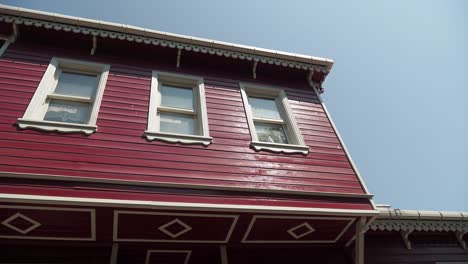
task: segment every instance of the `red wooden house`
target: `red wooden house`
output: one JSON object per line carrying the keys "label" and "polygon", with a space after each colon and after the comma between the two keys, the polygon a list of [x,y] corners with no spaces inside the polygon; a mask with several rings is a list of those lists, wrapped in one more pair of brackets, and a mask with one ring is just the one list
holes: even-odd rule
{"label": "red wooden house", "polygon": [[0,12],[0,156],[0,263],[285,263],[364,263],[364,232],[379,214],[320,97],[322,83],[333,65],[332,60],[179,35],[140,28],[1,5]]}

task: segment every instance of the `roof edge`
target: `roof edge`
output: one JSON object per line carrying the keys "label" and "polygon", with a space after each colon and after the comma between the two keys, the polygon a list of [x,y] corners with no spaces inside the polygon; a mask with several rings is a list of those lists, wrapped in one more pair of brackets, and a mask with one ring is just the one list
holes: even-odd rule
{"label": "roof edge", "polygon": [[468,212],[441,211],[412,210],[407,210],[397,209],[386,207],[376,206],[380,213],[378,218],[384,220],[430,220],[453,221],[468,221]]}
{"label": "roof edge", "polygon": [[171,41],[175,41],[188,44],[198,45],[254,55],[262,56],[302,63],[318,65],[326,67],[330,72],[334,62],[330,59],[286,52],[243,45],[189,36],[154,30],[129,25],[71,16],[48,12],[12,6],[0,4],[0,13],[10,15],[34,19],[46,20],[51,22],[68,24],[76,26],[85,27],[113,31],[121,33],[132,34],[144,37],[151,37]]}

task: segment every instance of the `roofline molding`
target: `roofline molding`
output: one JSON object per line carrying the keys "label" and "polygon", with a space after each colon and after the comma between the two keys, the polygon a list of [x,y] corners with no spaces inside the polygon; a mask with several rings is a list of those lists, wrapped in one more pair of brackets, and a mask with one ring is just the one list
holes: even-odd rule
{"label": "roofline molding", "polygon": [[229,58],[245,60],[286,67],[326,73],[330,71],[333,65],[333,60],[329,59],[260,48],[188,36],[153,30],[127,25],[58,14],[0,4],[0,22],[13,23],[19,25],[23,25],[60,31],[70,32],[99,37],[122,40],[159,46],[226,57]]}

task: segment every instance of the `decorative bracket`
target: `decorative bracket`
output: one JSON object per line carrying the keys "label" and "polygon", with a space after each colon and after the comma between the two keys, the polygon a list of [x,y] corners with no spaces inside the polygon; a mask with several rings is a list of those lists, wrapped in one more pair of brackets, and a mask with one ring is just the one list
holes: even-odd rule
{"label": "decorative bracket", "polygon": [[307,76],[307,80],[310,87],[314,89],[320,94],[322,94],[324,91],[322,87],[322,82],[318,83],[313,82],[312,77],[314,73],[314,70],[312,69],[310,69],[308,74]]}
{"label": "decorative bracket", "polygon": [[258,64],[258,60],[255,60],[253,66],[252,70],[253,78],[254,79],[256,79],[256,71]]}
{"label": "decorative bracket", "polygon": [[400,233],[406,248],[409,250],[413,249],[412,248],[411,241],[409,239],[409,235],[414,231],[412,230],[401,230]]}
{"label": "decorative bracket", "polygon": [[178,49],[177,58],[176,67],[179,68],[180,66],[180,61],[182,50],[181,48]]}
{"label": "decorative bracket", "polygon": [[13,34],[9,37],[9,41],[10,43],[14,43],[18,37],[19,35],[19,30],[17,24],[13,23],[12,26],[13,30]]}
{"label": "decorative bracket", "polygon": [[90,52],[91,55],[94,55],[97,48],[97,36],[93,36],[92,41],[92,48]]}
{"label": "decorative bracket", "polygon": [[310,69],[308,75],[307,74],[307,79],[309,86],[313,87],[314,83],[313,84],[312,77],[314,72],[313,69]]}
{"label": "decorative bracket", "polygon": [[466,243],[463,238],[464,235],[468,233],[468,231],[456,231],[455,234],[457,240],[460,245],[463,249],[467,249],[467,247]]}
{"label": "decorative bracket", "polygon": [[17,24],[13,23],[12,26],[13,32],[10,36],[6,36],[0,35],[0,39],[4,40],[4,42],[2,46],[0,46],[0,57],[2,56],[7,49],[9,45],[15,42],[18,37],[19,33],[18,27]]}

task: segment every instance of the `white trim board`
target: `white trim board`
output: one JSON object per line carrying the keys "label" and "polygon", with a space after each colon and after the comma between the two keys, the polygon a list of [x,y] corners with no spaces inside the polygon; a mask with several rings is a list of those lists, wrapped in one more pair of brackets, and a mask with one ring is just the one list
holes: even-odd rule
{"label": "white trim board", "polygon": [[90,216],[91,226],[91,236],[88,238],[59,237],[53,237],[31,236],[24,235],[22,236],[8,236],[0,235],[0,238],[18,239],[41,240],[55,240],[78,241],[96,241],[96,214],[95,209],[89,208],[74,208],[52,207],[30,206],[6,205],[0,205],[0,208],[19,209],[41,210],[58,211],[62,211],[85,212],[89,212]]}
{"label": "white trim board", "polygon": [[[160,212],[148,212],[130,211],[114,210],[113,233],[113,241],[118,242],[153,242],[176,243],[228,243],[240,215],[229,215],[207,214],[200,214],[182,213]],[[140,239],[118,238],[119,214],[142,215],[153,215],[176,216],[186,216],[201,217],[210,218],[214,217],[219,218],[232,218],[232,222],[229,230],[226,235],[225,239],[220,241],[214,240],[183,240],[161,239]]]}
{"label": "white trim board", "polygon": [[380,211],[374,210],[333,209],[325,208],[293,207],[246,205],[232,205],[220,204],[198,203],[166,202],[151,201],[131,200],[103,199],[97,198],[82,198],[58,196],[29,195],[15,194],[4,194],[0,193],[0,202],[21,203],[50,204],[65,205],[107,206],[123,208],[124,207],[131,208],[162,209],[166,210],[171,209],[177,210],[194,211],[248,212],[269,213],[300,214],[329,215],[358,216],[367,216],[378,215]]}
{"label": "white trim board", "polygon": [[100,178],[82,177],[59,175],[36,174],[9,172],[0,172],[0,177],[21,178],[35,179],[52,180],[74,181],[79,182],[92,182],[101,183],[128,184],[144,186],[169,187],[182,188],[190,188],[204,190],[215,190],[240,191],[262,193],[296,194],[299,195],[315,196],[334,197],[364,198],[372,198],[374,195],[364,194],[343,193],[325,192],[312,192],[288,190],[262,189],[258,189],[245,187],[231,187],[225,186],[205,185],[170,183],[162,183],[146,181],[125,180],[119,179],[106,179]]}
{"label": "white trim board", "polygon": [[[302,217],[274,215],[254,215],[251,220],[247,229],[242,239],[241,243],[290,243],[294,244],[301,243],[336,243],[341,237],[349,228],[352,224],[356,218],[349,218],[327,217]],[[348,220],[348,222],[341,232],[332,240],[296,240],[298,241],[290,240],[248,240],[248,237],[257,219],[261,218],[266,219],[293,219],[316,220]]]}
{"label": "white trim board", "polygon": [[[337,136],[339,141],[342,146],[345,153],[356,175],[357,176],[360,183],[366,194],[367,194],[371,195],[363,179],[360,174],[360,173],[349,152],[335,124],[334,123],[328,110],[320,95],[314,87],[313,89],[316,95],[319,100],[322,107],[334,131]],[[372,199],[370,199],[370,201],[374,210],[378,210],[374,203]]]}

